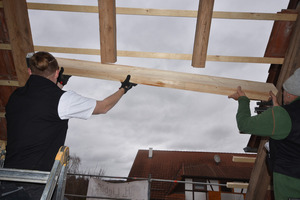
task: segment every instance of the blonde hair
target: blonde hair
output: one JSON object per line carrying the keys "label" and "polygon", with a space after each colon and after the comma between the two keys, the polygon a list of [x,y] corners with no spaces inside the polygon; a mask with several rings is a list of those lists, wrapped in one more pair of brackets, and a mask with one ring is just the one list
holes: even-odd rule
{"label": "blonde hair", "polygon": [[39,75],[44,77],[48,77],[54,74],[59,68],[57,60],[51,54],[47,52],[40,51],[40,52],[35,53],[30,59],[29,63],[32,74]]}

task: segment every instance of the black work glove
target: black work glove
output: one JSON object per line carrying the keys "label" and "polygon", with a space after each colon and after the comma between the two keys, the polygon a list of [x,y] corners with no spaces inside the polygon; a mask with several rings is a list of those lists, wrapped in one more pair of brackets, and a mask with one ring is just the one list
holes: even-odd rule
{"label": "black work glove", "polygon": [[64,86],[66,85],[69,80],[69,77],[70,79],[71,75],[66,75],[62,74],[62,75],[59,82]]}
{"label": "black work glove", "polygon": [[64,69],[62,66],[61,69],[59,73],[59,75],[57,79],[57,83],[58,82],[63,85],[63,86],[67,84],[68,81],[71,76],[69,75],[67,75],[63,74],[64,70]]}
{"label": "black work glove", "polygon": [[124,88],[125,92],[123,93],[126,94],[126,92],[132,88],[132,87],[137,85],[137,84],[129,82],[131,76],[129,75],[127,75],[127,77],[124,82],[121,82],[121,87],[118,89]]}

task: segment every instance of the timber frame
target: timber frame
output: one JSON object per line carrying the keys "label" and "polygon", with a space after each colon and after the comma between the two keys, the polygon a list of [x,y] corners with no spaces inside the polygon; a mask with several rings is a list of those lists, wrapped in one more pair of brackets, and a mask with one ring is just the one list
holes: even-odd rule
{"label": "timber frame", "polygon": [[[283,82],[300,66],[300,19],[299,15],[300,9],[299,0],[290,0],[288,9],[276,14],[268,13],[213,12],[214,0],[200,0],[198,11],[171,10],[132,8],[116,8],[114,0],[98,0],[98,6],[86,6],[28,3],[24,0],[0,0],[0,17],[1,21],[0,38],[0,57],[1,61],[0,68],[0,89],[1,93],[0,106],[0,140],[6,140],[5,106],[11,93],[16,87],[23,86],[28,78],[25,59],[26,53],[40,50],[58,53],[101,55],[101,63],[77,60],[58,58],[59,65],[64,67],[67,74],[72,75],[110,80],[121,81],[129,72],[134,83],[204,92],[224,95],[228,95],[235,91],[237,85],[241,85],[251,99],[262,100],[267,100],[270,89],[280,97]],[[185,17],[193,17],[197,19],[193,54],[183,54],[152,52],[118,51],[116,45],[116,14]],[[28,15],[28,9],[49,10],[58,11],[99,13],[100,41],[100,49],[65,48],[61,47],[34,46],[32,38]],[[211,18],[261,20],[271,20],[275,21],[266,52],[264,57],[247,57],[207,55]],[[141,68],[114,64],[118,56],[131,57],[191,60],[192,67],[205,67],[205,61],[228,62],[265,63],[270,65],[269,78],[265,83],[193,74]],[[265,199],[271,179],[267,172],[265,161],[266,153],[263,146],[268,138],[257,138],[255,145],[251,137],[248,144],[253,147],[259,145],[254,167],[248,187],[247,200],[261,200]],[[283,38],[277,38],[278,41],[283,41],[277,49],[273,46],[276,41],[272,41],[278,34],[271,35],[275,32],[289,31],[288,35]],[[287,24],[291,24],[292,29],[281,29]],[[277,51],[282,50],[279,54],[273,52],[274,47]],[[276,28],[277,24],[280,24],[281,28]]]}

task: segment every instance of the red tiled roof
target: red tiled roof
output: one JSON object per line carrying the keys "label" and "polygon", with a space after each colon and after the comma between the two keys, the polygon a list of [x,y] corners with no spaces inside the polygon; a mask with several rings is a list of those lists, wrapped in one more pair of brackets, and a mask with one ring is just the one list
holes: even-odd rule
{"label": "red tiled roof", "polygon": [[[139,150],[137,154],[128,177],[137,177],[148,178],[150,173],[152,178],[172,180],[182,180],[183,177],[195,177],[199,178],[220,180],[221,179],[246,181],[250,179],[253,164],[249,163],[242,163],[232,162],[232,156],[256,157],[255,154],[224,153],[214,152],[200,152],[178,151],[167,151],[153,150],[153,154],[152,158],[148,158],[149,150]],[[151,184],[151,198],[154,195],[160,196],[169,193],[171,187],[174,188],[174,184],[154,181]],[[216,163],[214,159],[215,154],[220,156],[220,163]]]}

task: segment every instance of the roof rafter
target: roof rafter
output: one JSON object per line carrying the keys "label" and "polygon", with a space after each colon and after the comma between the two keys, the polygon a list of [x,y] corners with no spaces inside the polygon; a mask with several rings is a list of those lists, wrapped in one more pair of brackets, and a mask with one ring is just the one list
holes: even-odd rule
{"label": "roof rafter", "polygon": [[27,72],[27,68],[25,58],[27,53],[33,51],[33,44],[30,26],[29,23],[26,1],[10,0],[3,0],[3,5],[6,22],[10,40],[10,44],[4,44],[1,46],[7,49],[5,50],[10,50],[13,56],[14,64],[16,71],[19,83],[22,87],[26,82],[29,76]]}
{"label": "roof rafter", "polygon": [[100,39],[101,62],[104,63],[114,63],[117,61],[116,34],[116,15],[115,0],[98,0],[99,15]]}
{"label": "roof rafter", "polygon": [[200,0],[199,3],[198,13],[197,20],[195,35],[194,42],[193,54],[192,61],[192,65],[193,67],[204,68],[205,66],[207,54],[208,44],[210,32],[212,16],[213,12],[214,0]]}

